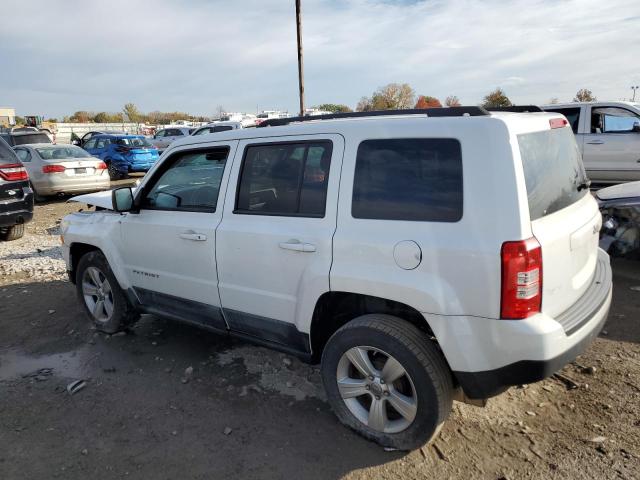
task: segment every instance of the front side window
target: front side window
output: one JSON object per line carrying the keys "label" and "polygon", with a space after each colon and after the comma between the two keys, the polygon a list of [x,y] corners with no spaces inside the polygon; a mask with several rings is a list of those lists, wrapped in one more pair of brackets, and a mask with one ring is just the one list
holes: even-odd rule
{"label": "front side window", "polygon": [[600,107],[592,109],[592,133],[627,133],[636,131],[640,131],[640,119],[638,115],[626,109],[614,107]]}
{"label": "front side window", "polygon": [[166,134],[166,130],[162,130],[158,132],[157,132],[154,138],[163,138]]}
{"label": "front side window", "polygon": [[212,129],[209,127],[205,127],[207,128],[202,128],[198,130],[196,130],[193,134],[194,136],[199,135],[201,135],[211,133]]}
{"label": "front side window", "polygon": [[251,145],[246,148],[241,173],[235,213],[289,216],[323,217],[325,213],[326,198],[332,149],[332,144],[329,140],[297,143],[278,143],[262,145]]}
{"label": "front side window", "polygon": [[92,149],[96,147],[96,143],[97,141],[96,139],[92,139],[88,141],[87,141],[85,145],[84,146],[85,149]]}
{"label": "front side window", "polygon": [[141,208],[164,210],[178,210],[202,212],[215,212],[222,178],[229,151],[228,147],[175,153],[168,162],[168,166],[160,175],[149,191],[144,194],[141,204]]}
{"label": "front side window", "polygon": [[356,160],[352,202],[352,214],[353,218],[414,221],[457,222],[463,217],[463,186],[461,145],[456,139],[408,139],[395,139],[366,140],[359,145]]}

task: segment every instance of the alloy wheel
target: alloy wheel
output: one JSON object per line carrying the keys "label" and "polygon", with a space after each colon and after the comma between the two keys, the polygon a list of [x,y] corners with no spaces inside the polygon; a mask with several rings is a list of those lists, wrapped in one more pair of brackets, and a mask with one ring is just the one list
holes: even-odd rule
{"label": "alloy wheel", "polygon": [[82,282],[82,290],[85,303],[95,320],[101,323],[106,323],[111,319],[114,309],[114,302],[112,289],[108,279],[105,274],[95,267],[91,266],[86,269],[83,275]]}

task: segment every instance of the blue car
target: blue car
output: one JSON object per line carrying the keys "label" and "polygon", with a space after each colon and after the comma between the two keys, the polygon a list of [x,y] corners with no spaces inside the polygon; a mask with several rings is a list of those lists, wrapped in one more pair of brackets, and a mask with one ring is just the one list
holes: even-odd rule
{"label": "blue car", "polygon": [[90,154],[103,160],[107,165],[109,173],[111,179],[117,179],[124,178],[131,172],[147,172],[155,163],[159,157],[158,151],[144,136],[138,135],[116,134],[100,134],[92,137],[83,147]]}

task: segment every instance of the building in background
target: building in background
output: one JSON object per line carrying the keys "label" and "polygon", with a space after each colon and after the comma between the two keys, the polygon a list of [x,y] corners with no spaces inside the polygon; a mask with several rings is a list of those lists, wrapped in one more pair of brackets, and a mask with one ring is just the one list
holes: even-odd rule
{"label": "building in background", "polygon": [[15,116],[16,117],[14,108],[4,107],[0,107],[0,126],[7,127],[15,126],[16,122]]}

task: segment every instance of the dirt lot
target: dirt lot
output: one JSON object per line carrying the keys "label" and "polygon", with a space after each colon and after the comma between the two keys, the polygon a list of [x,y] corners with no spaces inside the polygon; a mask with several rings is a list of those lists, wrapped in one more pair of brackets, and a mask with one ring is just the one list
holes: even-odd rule
{"label": "dirt lot", "polygon": [[[36,217],[24,239],[0,246],[0,479],[42,479],[131,478],[152,479],[273,478],[389,478],[589,479],[640,478],[640,263],[628,261],[614,261],[614,306],[602,335],[578,361],[560,372],[579,386],[571,389],[557,377],[522,388],[513,388],[482,409],[457,403],[435,444],[412,453],[388,452],[354,434],[339,424],[324,401],[318,370],[288,356],[146,315],[129,334],[109,337],[92,331],[77,304],[73,286],[66,282],[58,247],[57,223],[64,214],[80,207],[56,201],[36,207]],[[87,386],[73,396],[65,391],[67,383],[83,378]]]}

